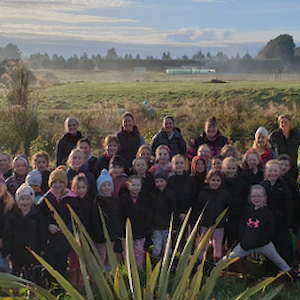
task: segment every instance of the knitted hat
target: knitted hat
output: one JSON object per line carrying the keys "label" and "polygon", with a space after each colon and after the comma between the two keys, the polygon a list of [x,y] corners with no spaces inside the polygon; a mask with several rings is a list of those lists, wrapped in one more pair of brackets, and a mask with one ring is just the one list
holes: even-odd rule
{"label": "knitted hat", "polygon": [[111,161],[111,165],[112,167],[117,166],[119,166],[123,168],[124,170],[125,166],[125,162],[123,158],[119,155],[116,155],[113,159],[112,163]]}
{"label": "knitted hat", "polygon": [[53,181],[58,180],[62,181],[66,187],[68,184],[68,180],[66,172],[66,166],[62,165],[60,165],[53,171],[50,174],[48,182],[50,188],[53,182]]}
{"label": "knitted hat", "polygon": [[97,183],[96,181],[98,193],[101,195],[103,195],[101,191],[101,187],[104,182],[110,182],[112,187],[112,193],[114,188],[113,181],[112,177],[111,177],[106,169],[103,169],[100,176],[97,179]]}
{"label": "knitted hat", "polygon": [[23,154],[16,156],[13,160],[13,164],[14,166],[17,160],[21,160],[24,161],[27,167],[28,170],[29,166],[29,162],[27,156],[24,154]]}
{"label": "knitted hat", "polygon": [[33,203],[35,199],[35,193],[33,189],[26,183],[23,183],[17,190],[15,196],[16,202],[18,203],[22,196],[30,196],[30,197],[32,200]]}
{"label": "knitted hat", "polygon": [[35,185],[41,187],[42,183],[42,175],[39,170],[34,170],[30,172],[29,172],[27,176],[26,177],[25,182],[29,185]]}
{"label": "knitted hat", "polygon": [[4,185],[6,187],[7,186],[4,178],[2,173],[0,173],[0,185]]}
{"label": "knitted hat", "polygon": [[158,179],[162,179],[166,181],[168,181],[168,174],[166,170],[162,169],[158,169],[155,173],[154,176],[154,180]]}
{"label": "knitted hat", "polygon": [[263,135],[267,137],[268,137],[268,132],[266,128],[262,126],[260,126],[257,130],[255,134],[255,139],[258,139],[259,135]]}

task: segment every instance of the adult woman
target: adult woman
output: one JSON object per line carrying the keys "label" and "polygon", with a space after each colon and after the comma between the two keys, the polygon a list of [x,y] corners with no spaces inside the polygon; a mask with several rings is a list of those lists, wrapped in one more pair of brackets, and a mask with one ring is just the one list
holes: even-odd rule
{"label": "adult woman", "polygon": [[56,165],[58,166],[62,164],[65,164],[69,155],[73,148],[75,148],[77,143],[82,137],[81,133],[77,130],[79,125],[77,119],[70,117],[65,120],[64,124],[65,130],[66,133],[61,137],[57,144],[56,153]]}
{"label": "adult woman", "polygon": [[176,154],[180,154],[185,155],[186,153],[186,143],[183,138],[181,134],[179,129],[175,127],[174,118],[171,116],[165,116],[163,120],[162,127],[160,131],[153,138],[151,142],[152,154],[155,155],[155,150],[161,145],[167,145],[169,148],[171,152],[170,153],[170,157],[172,157],[176,155]]}
{"label": "adult woman", "polygon": [[250,148],[247,152],[255,150],[259,154],[263,168],[264,168],[266,163],[270,160],[276,158],[276,156],[277,156],[275,152],[271,147],[271,145],[268,140],[268,132],[266,128],[262,126],[260,126],[257,130],[255,134],[255,139],[252,148]]}
{"label": "adult woman", "polygon": [[0,153],[0,171],[4,178],[5,179],[6,179],[11,176],[13,172],[11,163],[11,159],[10,155],[4,152],[2,153]]}
{"label": "adult woman", "polygon": [[129,112],[125,112],[122,116],[122,128],[120,132],[116,135],[119,141],[120,146],[119,149],[118,154],[124,158],[125,162],[125,170],[131,171],[132,167],[132,162],[135,157],[138,150],[141,145],[145,144],[145,141],[143,137],[139,132],[135,124],[135,120],[133,115]]}
{"label": "adult woman", "polygon": [[291,162],[291,174],[296,180],[298,176],[297,159],[298,161],[298,150],[300,142],[300,134],[293,129],[291,116],[288,114],[283,114],[278,117],[279,128],[271,133],[269,137],[270,142],[277,155],[286,154],[290,156]]}
{"label": "adult woman", "polygon": [[192,143],[188,151],[187,158],[188,156],[189,163],[191,163],[193,157],[197,155],[197,151],[200,145],[205,144],[207,144],[211,149],[211,157],[215,156],[220,154],[221,150],[226,144],[230,144],[230,141],[226,137],[221,134],[218,128],[217,122],[215,117],[211,117],[206,120],[204,133],[202,133],[199,137],[192,141]]}

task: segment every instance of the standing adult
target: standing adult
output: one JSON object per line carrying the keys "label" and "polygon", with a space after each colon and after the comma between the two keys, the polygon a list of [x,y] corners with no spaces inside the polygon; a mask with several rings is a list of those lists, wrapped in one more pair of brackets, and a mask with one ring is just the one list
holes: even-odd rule
{"label": "standing adult", "polygon": [[57,144],[56,151],[56,166],[63,165],[61,164],[66,164],[67,159],[73,148],[76,148],[76,145],[78,141],[82,138],[80,131],[78,131],[78,126],[79,126],[78,122],[76,118],[74,118],[70,117],[66,119],[64,123],[65,131],[64,135],[61,137]]}
{"label": "standing adult", "polygon": [[125,169],[127,172],[132,170],[132,163],[140,146],[146,143],[143,137],[139,132],[137,127],[135,124],[135,120],[133,115],[129,112],[125,112],[122,116],[122,127],[120,132],[116,135],[119,141],[120,146],[119,149],[118,154],[124,158],[125,162]]}
{"label": "standing adult", "polygon": [[154,157],[155,155],[155,150],[161,145],[167,145],[169,148],[171,152],[170,151],[170,156],[171,158],[177,154],[180,154],[185,155],[186,153],[186,143],[181,134],[179,128],[176,128],[175,125],[174,118],[171,116],[165,116],[162,123],[162,127],[160,131],[154,136],[151,142],[152,154]]}
{"label": "standing adult", "polygon": [[205,129],[203,133],[197,138],[193,140],[188,152],[187,156],[190,164],[191,164],[192,158],[197,155],[197,151],[200,145],[205,144],[207,144],[211,149],[211,157],[215,156],[220,154],[221,150],[226,144],[230,144],[230,143],[229,139],[221,134],[218,127],[217,121],[215,117],[211,117],[206,120],[205,125]]}
{"label": "standing adult", "polygon": [[291,116],[288,114],[281,114],[278,118],[279,128],[271,133],[269,137],[270,142],[277,155],[286,154],[290,156],[291,162],[291,174],[297,181],[298,175],[297,161],[298,159],[298,150],[300,143],[300,134],[293,129]]}

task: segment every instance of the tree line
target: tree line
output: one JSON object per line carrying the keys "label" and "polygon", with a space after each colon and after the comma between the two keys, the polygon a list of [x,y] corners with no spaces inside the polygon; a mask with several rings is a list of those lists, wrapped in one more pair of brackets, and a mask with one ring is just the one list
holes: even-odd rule
{"label": "tree line", "polygon": [[[81,56],[73,55],[67,59],[60,55],[54,53],[51,58],[46,52],[45,54],[37,53],[33,54],[28,57],[30,68],[35,69],[45,68],[46,69],[61,70],[61,69],[90,71],[96,69],[104,71],[114,70],[125,71],[132,71],[136,67],[146,67],[148,71],[163,71],[168,67],[187,67],[212,68],[219,72],[272,72],[279,68],[289,71],[300,71],[300,47],[297,48],[294,42],[293,37],[287,34],[282,34],[267,43],[265,47],[261,49],[256,57],[252,57],[248,52],[242,56],[238,53],[234,56],[230,58],[222,52],[213,55],[209,52],[205,54],[200,50],[191,57],[185,55],[173,59],[170,52],[164,52],[161,57],[148,56],[143,60],[138,53],[134,58],[130,52],[123,57],[118,54],[115,48],[109,49],[104,57],[99,54],[88,57],[86,52]],[[7,59],[21,59],[21,53],[17,46],[12,44],[8,44],[3,48],[0,47],[0,61]]]}

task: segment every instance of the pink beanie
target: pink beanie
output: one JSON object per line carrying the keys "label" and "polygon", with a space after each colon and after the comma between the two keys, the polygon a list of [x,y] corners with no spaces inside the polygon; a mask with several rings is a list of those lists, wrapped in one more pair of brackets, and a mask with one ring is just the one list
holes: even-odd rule
{"label": "pink beanie", "polygon": [[34,191],[28,184],[24,183],[17,189],[15,196],[16,202],[18,203],[22,196],[30,196],[32,200],[33,203],[35,199],[35,193]]}

